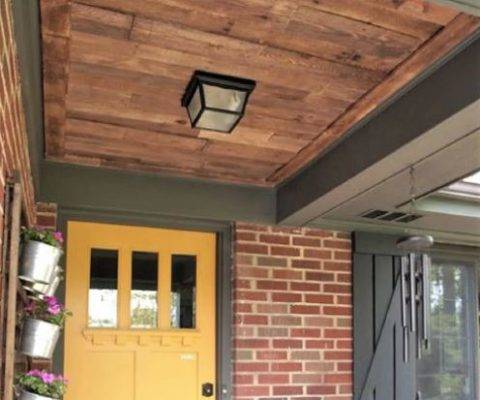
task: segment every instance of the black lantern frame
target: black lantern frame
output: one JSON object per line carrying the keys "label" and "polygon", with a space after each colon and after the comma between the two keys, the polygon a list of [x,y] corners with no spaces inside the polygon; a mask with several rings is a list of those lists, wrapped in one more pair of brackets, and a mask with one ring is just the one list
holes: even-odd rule
{"label": "black lantern frame", "polygon": [[[197,129],[208,130],[226,133],[231,133],[243,117],[245,113],[247,103],[250,95],[257,83],[253,80],[218,74],[202,71],[195,71],[186,89],[181,101],[181,105],[186,108],[193,129],[198,127],[196,125],[206,110],[227,114],[232,114],[237,116],[237,120],[228,131],[218,129],[200,128]],[[244,92],[245,98],[242,107],[240,111],[234,111],[220,108],[208,107],[205,97],[204,85],[214,86],[226,89]],[[197,88],[199,88],[201,107],[196,117],[192,120],[190,113],[188,111],[188,107],[192,99],[196,92]]]}

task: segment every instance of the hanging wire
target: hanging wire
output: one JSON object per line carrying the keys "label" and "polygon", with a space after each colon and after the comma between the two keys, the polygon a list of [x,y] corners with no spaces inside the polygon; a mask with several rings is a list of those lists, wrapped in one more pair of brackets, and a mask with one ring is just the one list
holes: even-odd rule
{"label": "hanging wire", "polygon": [[[415,214],[416,210],[415,211],[416,192],[415,169],[414,165],[412,164],[409,168],[409,198],[408,207],[409,211],[411,214]],[[408,226],[404,226],[404,234],[407,235],[412,234],[413,232]]]}
{"label": "hanging wire", "polygon": [[410,209],[413,213],[415,211],[416,191],[415,173],[415,169],[413,165],[411,165],[409,170],[410,184]]}
{"label": "hanging wire", "polygon": [[[415,234],[415,230],[405,226],[404,230],[406,237],[400,238],[397,242],[397,247],[410,250],[414,250],[417,252],[426,252],[426,250],[434,244],[434,239],[431,235]],[[409,182],[410,186],[409,191],[409,205],[410,213],[414,214],[417,212],[416,207],[416,190],[415,169],[412,164],[409,168]]]}

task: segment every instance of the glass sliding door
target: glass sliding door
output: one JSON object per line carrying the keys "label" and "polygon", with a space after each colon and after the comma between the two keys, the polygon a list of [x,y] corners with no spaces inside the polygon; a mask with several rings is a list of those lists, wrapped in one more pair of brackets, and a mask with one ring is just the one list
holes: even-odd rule
{"label": "glass sliding door", "polygon": [[477,274],[473,265],[466,262],[452,260],[452,259],[432,256],[432,263],[429,273],[429,285],[427,317],[429,321],[430,332],[428,349],[423,351],[421,359],[417,360],[417,389],[421,400],[477,400],[477,370],[476,359],[478,352],[477,345],[478,304],[476,278]]}

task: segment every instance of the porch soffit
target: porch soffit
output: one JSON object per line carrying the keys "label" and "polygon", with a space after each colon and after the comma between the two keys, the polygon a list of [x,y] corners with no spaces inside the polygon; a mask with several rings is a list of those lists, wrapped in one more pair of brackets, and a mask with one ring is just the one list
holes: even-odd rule
{"label": "porch soffit", "polygon": [[[289,178],[343,137],[351,128],[427,70],[479,28],[480,20],[447,7],[416,0],[394,2],[385,0],[343,1],[332,0],[302,1],[245,0],[196,2],[188,0],[169,2],[113,0],[52,1],[41,0],[43,56],[45,130],[45,153],[48,160],[93,166],[154,172],[263,186],[275,186]],[[196,68],[257,80],[257,86],[247,107],[247,115],[231,135],[194,130],[189,127],[185,111],[180,105],[180,99],[192,73]]]}

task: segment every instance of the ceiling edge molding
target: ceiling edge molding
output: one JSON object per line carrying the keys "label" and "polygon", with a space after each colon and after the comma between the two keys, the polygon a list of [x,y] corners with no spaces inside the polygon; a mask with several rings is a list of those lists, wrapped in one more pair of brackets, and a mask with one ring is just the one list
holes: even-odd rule
{"label": "ceiling edge molding", "polygon": [[169,216],[180,219],[185,218],[216,221],[239,221],[270,224],[275,223],[275,190],[244,185],[222,184],[205,180],[175,178],[143,173],[74,165],[45,161],[42,166],[42,186],[39,197],[41,201],[57,203],[61,208],[81,210],[100,210],[128,214],[158,215]]}

